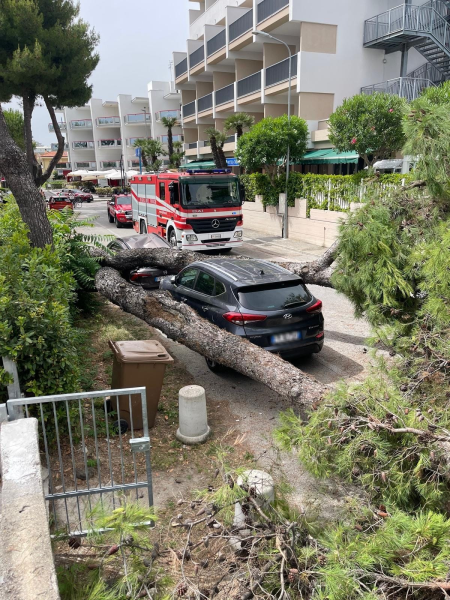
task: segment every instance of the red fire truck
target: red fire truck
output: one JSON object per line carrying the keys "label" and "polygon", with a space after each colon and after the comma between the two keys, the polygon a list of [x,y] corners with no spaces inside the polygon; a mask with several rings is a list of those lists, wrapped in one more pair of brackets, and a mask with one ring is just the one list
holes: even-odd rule
{"label": "red fire truck", "polygon": [[166,238],[173,247],[186,248],[193,250],[210,250],[217,248],[223,251],[228,251],[242,244],[243,226],[242,203],[244,199],[244,190],[237,176],[226,170],[187,170],[183,172],[171,172],[155,174],[149,173],[134,176],[130,179],[132,199],[133,226],[138,233],[157,233]]}

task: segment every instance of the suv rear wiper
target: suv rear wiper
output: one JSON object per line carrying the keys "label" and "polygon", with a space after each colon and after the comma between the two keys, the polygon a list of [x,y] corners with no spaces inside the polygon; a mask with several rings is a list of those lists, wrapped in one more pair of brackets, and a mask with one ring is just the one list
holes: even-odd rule
{"label": "suv rear wiper", "polygon": [[288,308],[292,307],[301,306],[307,303],[308,302],[291,302],[293,303],[285,304],[283,308]]}

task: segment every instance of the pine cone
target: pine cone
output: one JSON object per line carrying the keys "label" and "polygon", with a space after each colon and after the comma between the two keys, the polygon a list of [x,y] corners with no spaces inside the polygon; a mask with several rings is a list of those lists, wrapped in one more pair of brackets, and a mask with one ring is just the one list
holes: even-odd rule
{"label": "pine cone", "polygon": [[181,583],[177,585],[176,592],[177,596],[180,597],[184,596],[188,590],[188,587],[186,583],[184,582]]}
{"label": "pine cone", "polygon": [[291,584],[295,583],[298,579],[298,570],[293,568],[289,570],[288,579]]}

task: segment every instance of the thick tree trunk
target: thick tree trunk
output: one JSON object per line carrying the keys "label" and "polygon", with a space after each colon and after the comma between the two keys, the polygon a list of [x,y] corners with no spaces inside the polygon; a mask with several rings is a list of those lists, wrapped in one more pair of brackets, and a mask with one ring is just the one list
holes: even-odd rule
{"label": "thick tree trunk", "polygon": [[217,169],[221,168],[221,160],[218,151],[218,147],[216,139],[213,135],[210,139],[211,150],[215,164]]}
{"label": "thick tree trunk", "polygon": [[65,139],[62,135],[56,116],[54,109],[49,100],[48,97],[44,97],[44,100],[51,119],[58,142],[58,149],[55,155],[52,159],[45,173],[41,173],[35,180],[37,185],[41,186],[49,179],[52,174],[54,169],[59,162],[64,152]]}
{"label": "thick tree trunk", "polygon": [[331,283],[331,276],[333,272],[332,265],[335,259],[335,256],[338,245],[338,241],[335,241],[331,247],[317,260],[312,262],[304,263],[281,262],[276,263],[288,270],[302,277],[305,283],[317,284],[326,287],[333,287]]}
{"label": "thick tree trunk", "polygon": [[26,150],[26,154],[30,172],[36,182],[41,173],[41,167],[37,161],[34,153],[32,131],[32,125],[31,127],[32,118],[35,102],[35,97],[31,97],[26,94],[24,94],[22,98],[24,115],[24,133]]}
{"label": "thick tree trunk", "polygon": [[2,109],[0,104],[0,172],[4,175],[11,190],[17,202],[22,218],[29,228],[29,236],[31,244],[35,247],[44,247],[48,244],[52,245],[52,230],[47,215],[46,204],[35,184],[29,165],[24,154],[14,142],[7,128]]}
{"label": "thick tree trunk", "polygon": [[173,140],[172,127],[168,127],[167,129],[168,135],[168,148],[169,158],[169,162],[171,162],[171,158],[174,152],[173,145]]}
{"label": "thick tree trunk", "polygon": [[228,165],[227,164],[226,158],[223,149],[223,144],[219,144],[217,147],[217,151],[220,164],[221,165],[220,168],[223,169],[227,168]]}
{"label": "thick tree trunk", "polygon": [[221,364],[231,368],[252,379],[262,383],[280,395],[307,407],[320,400],[328,388],[302,372],[289,363],[249,342],[222,329],[202,318],[191,308],[174,300],[169,293],[161,291],[149,293],[126,282],[115,269],[103,268],[97,273],[96,284],[98,291],[112,302],[161,331],[171,339]]}

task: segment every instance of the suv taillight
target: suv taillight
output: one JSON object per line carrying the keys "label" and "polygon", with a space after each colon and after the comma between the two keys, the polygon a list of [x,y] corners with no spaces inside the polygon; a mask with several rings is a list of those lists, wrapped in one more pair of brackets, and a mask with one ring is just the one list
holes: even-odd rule
{"label": "suv taillight", "polygon": [[153,276],[151,275],[146,274],[142,273],[134,273],[130,276],[130,280],[134,282],[139,281],[143,279],[149,278],[153,278]]}
{"label": "suv taillight", "polygon": [[310,307],[306,309],[306,312],[309,313],[317,314],[322,312],[322,302],[323,301],[319,300],[317,302]]}
{"label": "suv taillight", "polygon": [[242,326],[254,322],[260,322],[266,320],[267,316],[266,315],[262,315],[248,314],[236,312],[230,312],[223,314],[223,318],[232,323],[238,325]]}

